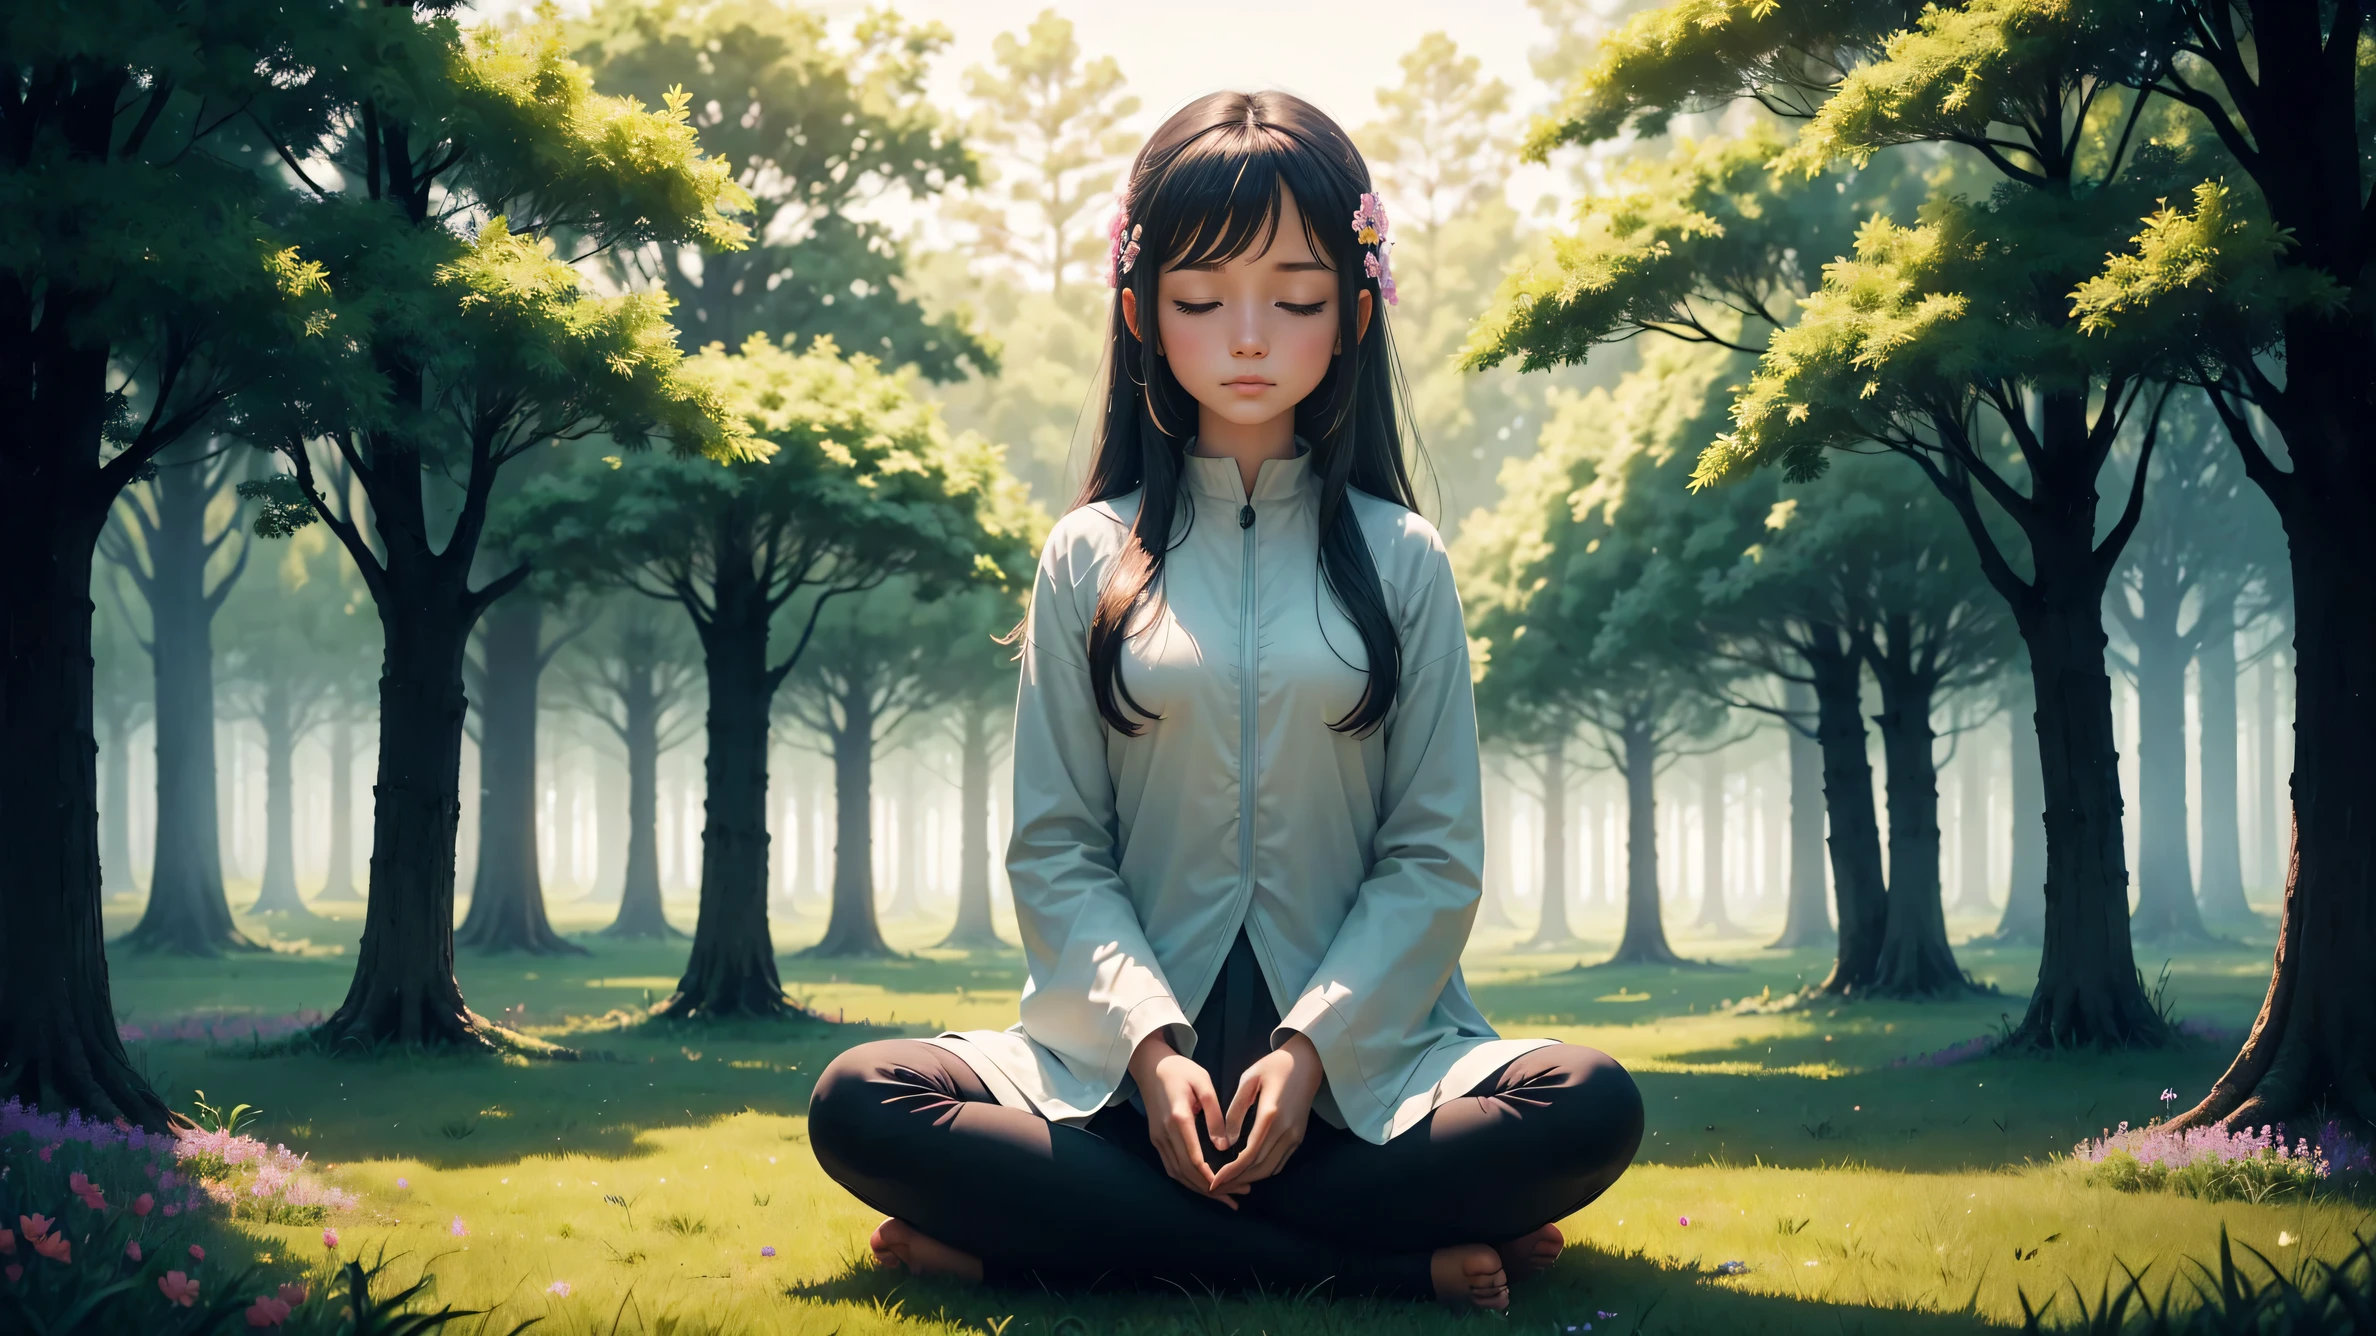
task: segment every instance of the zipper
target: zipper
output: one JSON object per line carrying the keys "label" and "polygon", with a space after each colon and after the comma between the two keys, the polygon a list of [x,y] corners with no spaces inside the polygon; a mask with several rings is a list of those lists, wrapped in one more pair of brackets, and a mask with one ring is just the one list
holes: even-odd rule
{"label": "zipper", "polygon": [[1241,705],[1239,851],[1241,901],[1250,901],[1252,881],[1253,832],[1257,759],[1257,678],[1256,555],[1255,510],[1250,504],[1242,505],[1238,517],[1243,537],[1241,563]]}

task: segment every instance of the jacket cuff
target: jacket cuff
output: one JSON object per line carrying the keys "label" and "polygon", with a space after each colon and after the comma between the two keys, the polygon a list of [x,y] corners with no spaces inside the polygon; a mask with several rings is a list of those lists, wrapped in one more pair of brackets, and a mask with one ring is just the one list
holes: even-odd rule
{"label": "jacket cuff", "polygon": [[1320,985],[1303,994],[1273,1031],[1269,1040],[1274,1050],[1292,1034],[1301,1033],[1310,1040],[1321,1057],[1330,1090],[1334,1091],[1341,1107],[1348,1097],[1358,1091],[1358,1102],[1378,1103],[1358,1063],[1345,1018],[1333,1003],[1352,994],[1340,985]]}
{"label": "jacket cuff", "polygon": [[1192,1054],[1196,1041],[1195,1031],[1175,999],[1167,994],[1148,998],[1134,1006],[1126,1016],[1122,1029],[1119,1067],[1125,1072],[1138,1047],[1149,1035],[1162,1029],[1175,1050],[1183,1055]]}

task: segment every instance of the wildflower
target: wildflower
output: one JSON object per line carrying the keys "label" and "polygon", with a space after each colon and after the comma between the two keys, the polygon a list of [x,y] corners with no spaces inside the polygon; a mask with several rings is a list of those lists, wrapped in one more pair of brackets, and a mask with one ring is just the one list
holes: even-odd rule
{"label": "wildflower", "polygon": [[52,1233],[33,1241],[34,1249],[39,1255],[62,1264],[71,1262],[71,1244],[63,1233]]}
{"label": "wildflower", "polygon": [[130,1207],[136,1216],[146,1217],[154,1207],[155,1201],[152,1194],[144,1192],[134,1199]]}
{"label": "wildflower", "polygon": [[0,1228],[0,1256],[14,1255],[15,1250],[15,1232],[4,1228]]}
{"label": "wildflower", "polygon": [[1819,1262],[1814,1259],[1808,1259],[1803,1264],[1805,1267],[1812,1268],[1819,1266]]}
{"label": "wildflower", "polygon": [[1612,1319],[1620,1315],[1617,1311],[1602,1311],[1596,1310],[1596,1316],[1598,1320],[1607,1320]]}
{"label": "wildflower", "polygon": [[103,1192],[99,1187],[91,1183],[83,1172],[77,1171],[70,1175],[69,1187],[87,1208],[104,1211],[106,1207]]}
{"label": "wildflower", "polygon": [[325,1228],[322,1232],[322,1240],[324,1247],[328,1250],[335,1251],[339,1246],[339,1238],[335,1228]]}
{"label": "wildflower", "polygon": [[1729,1260],[1719,1264],[1715,1272],[1720,1275],[1737,1275],[1746,1273],[1749,1269],[1745,1262],[1737,1260]]}
{"label": "wildflower", "polygon": [[1678,1217],[1678,1222],[1680,1226],[1688,1227],[1691,1222],[1687,1215]]}
{"label": "wildflower", "polygon": [[396,1181],[396,1186],[400,1189],[408,1188],[409,1184],[407,1178],[399,1177]]}
{"label": "wildflower", "polygon": [[247,1325],[254,1328],[278,1327],[284,1323],[292,1306],[273,1297],[259,1296],[245,1314]]}
{"label": "wildflower", "polygon": [[289,1282],[281,1285],[276,1296],[279,1301],[293,1308],[301,1304],[306,1300],[308,1293],[307,1287],[301,1282]]}
{"label": "wildflower", "polygon": [[182,1271],[177,1270],[168,1272],[158,1280],[158,1286],[169,1302],[186,1307],[192,1307],[199,1296],[200,1282],[191,1279]]}
{"label": "wildflower", "polygon": [[169,1219],[178,1215],[181,1209],[179,1204],[168,1203],[163,1209],[163,1215]]}
{"label": "wildflower", "polygon": [[27,1242],[37,1244],[43,1236],[50,1232],[53,1221],[48,1217],[38,1214],[19,1216],[19,1225]]}
{"label": "wildflower", "polygon": [[2290,1232],[2281,1230],[2278,1239],[2278,1246],[2283,1247],[2291,1247],[2297,1239]]}
{"label": "wildflower", "polygon": [[562,1280],[556,1280],[547,1287],[547,1292],[562,1297],[567,1297],[572,1291],[569,1282]]}
{"label": "wildflower", "polygon": [[776,1256],[776,1249],[772,1246],[763,1246],[760,1250],[760,1255],[764,1258],[771,1258]]}
{"label": "wildflower", "polygon": [[461,1217],[455,1216],[452,1221],[449,1232],[456,1237],[466,1237],[469,1231]]}
{"label": "wildflower", "polygon": [[126,1248],[126,1258],[135,1263],[143,1261],[143,1255],[139,1240],[128,1241]]}
{"label": "wildflower", "polygon": [[205,1257],[205,1251],[200,1245],[193,1243],[188,1248],[189,1255],[195,1260],[203,1261]]}
{"label": "wildflower", "polygon": [[13,1284],[21,1279],[23,1268],[21,1264],[11,1263],[4,1268],[4,1273],[9,1281]]}

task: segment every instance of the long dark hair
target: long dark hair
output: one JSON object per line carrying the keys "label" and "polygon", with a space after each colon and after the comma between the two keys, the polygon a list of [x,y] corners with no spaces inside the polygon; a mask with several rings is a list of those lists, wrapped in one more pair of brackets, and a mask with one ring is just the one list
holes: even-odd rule
{"label": "long dark hair", "polygon": [[[1359,633],[1368,664],[1364,695],[1332,728],[1360,735],[1378,726],[1396,698],[1401,664],[1399,641],[1370,550],[1345,495],[1349,486],[1416,511],[1396,409],[1397,375],[1377,280],[1367,277],[1352,220],[1362,194],[1373,189],[1367,165],[1343,129],[1308,102],[1281,92],[1220,92],[1191,102],[1157,129],[1131,165],[1126,195],[1141,251],[1125,276],[1151,340],[1159,274],[1170,264],[1219,264],[1270,245],[1290,192],[1315,256],[1335,270],[1340,349],[1321,383],[1294,409],[1296,432],[1311,444],[1311,470],[1320,483],[1319,560],[1329,592]],[[1181,458],[1198,425],[1198,403],[1123,320],[1119,286],[1111,316],[1102,423],[1077,507],[1144,489],[1126,545],[1102,588],[1088,634],[1087,653],[1097,708],[1109,726],[1132,737],[1141,729],[1130,713],[1157,718],[1133,699],[1120,674],[1124,643],[1161,572],[1179,517]],[[1358,292],[1373,292],[1373,314],[1365,337],[1358,323]]]}

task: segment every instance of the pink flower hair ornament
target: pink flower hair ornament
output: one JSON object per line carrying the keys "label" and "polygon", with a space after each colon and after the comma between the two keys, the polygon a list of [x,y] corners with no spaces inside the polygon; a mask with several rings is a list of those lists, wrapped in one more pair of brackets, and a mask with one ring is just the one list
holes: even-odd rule
{"label": "pink flower hair ornament", "polygon": [[1378,281],[1381,295],[1390,306],[1397,304],[1396,287],[1389,262],[1388,220],[1378,195],[1372,192],[1363,192],[1351,222],[1358,244],[1371,248],[1364,256],[1364,275]]}
{"label": "pink flower hair ornament", "polygon": [[1107,287],[1118,287],[1121,277],[1128,274],[1140,252],[1140,238],[1144,228],[1131,223],[1129,217],[1130,196],[1128,190],[1116,193],[1117,210],[1108,225],[1109,247],[1105,275]]}

